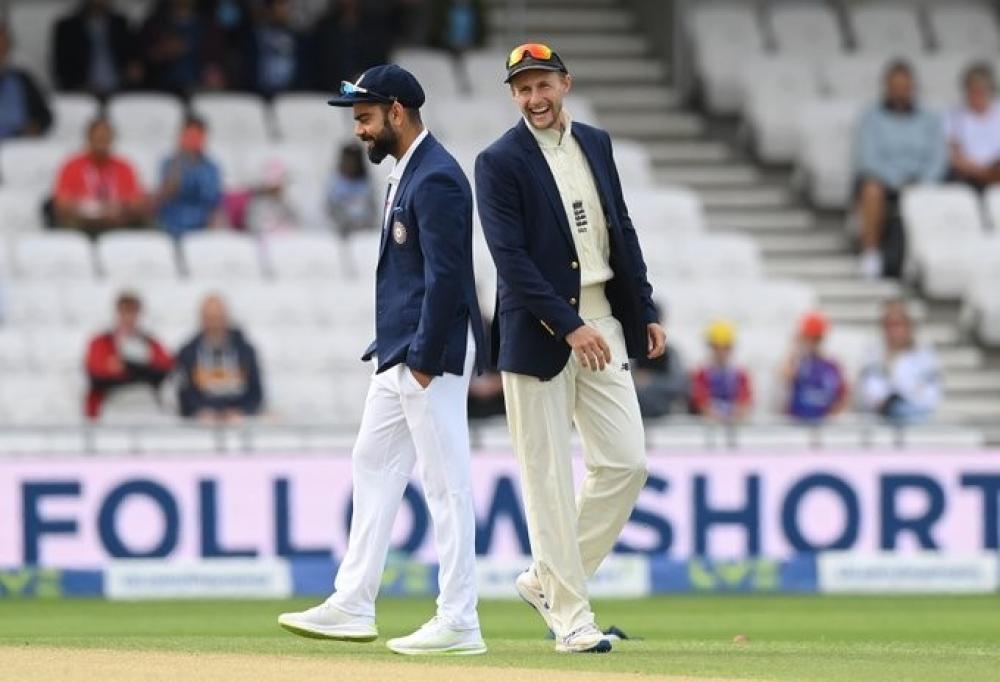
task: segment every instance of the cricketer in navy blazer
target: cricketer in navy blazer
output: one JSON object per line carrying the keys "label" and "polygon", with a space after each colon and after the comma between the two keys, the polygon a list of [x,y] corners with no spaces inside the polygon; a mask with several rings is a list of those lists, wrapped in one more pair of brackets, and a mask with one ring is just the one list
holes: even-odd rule
{"label": "cricketer in navy blazer", "polygon": [[[543,153],[523,119],[478,156],[475,168],[479,216],[498,274],[497,311],[494,316],[492,360],[500,370],[550,379],[558,374],[568,361],[571,349],[564,337],[584,323],[577,311],[581,285],[579,263],[563,202]],[[601,199],[607,225],[613,278],[606,283],[605,291],[615,317],[622,326],[629,357],[641,357],[647,353],[647,324],[659,321],[639,242],[626,208],[608,133],[575,121],[570,129],[587,159]]]}
{"label": "cricketer in navy blazer", "polygon": [[472,259],[472,193],[467,179],[456,161],[429,133],[414,151],[399,181],[387,226],[383,226],[376,276],[376,337],[361,358],[366,361],[377,355],[379,373],[399,363],[430,375],[463,374],[468,331],[471,326],[477,348],[476,369],[481,370],[485,363],[484,329],[477,300]]}

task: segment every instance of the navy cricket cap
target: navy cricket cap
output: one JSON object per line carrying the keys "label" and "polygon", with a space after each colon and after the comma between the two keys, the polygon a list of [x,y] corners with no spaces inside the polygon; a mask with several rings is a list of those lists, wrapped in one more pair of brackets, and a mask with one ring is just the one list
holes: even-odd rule
{"label": "navy cricket cap", "polygon": [[373,103],[390,104],[397,101],[406,108],[418,109],[425,103],[425,94],[419,82],[410,72],[394,64],[374,66],[364,72],[353,84],[345,80],[341,85],[339,95],[329,100],[328,105],[340,107],[349,107],[357,103]]}

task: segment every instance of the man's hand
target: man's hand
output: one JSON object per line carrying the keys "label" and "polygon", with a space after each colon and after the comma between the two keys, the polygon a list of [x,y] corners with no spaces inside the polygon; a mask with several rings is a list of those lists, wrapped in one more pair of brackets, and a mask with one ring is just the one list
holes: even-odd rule
{"label": "man's hand", "polygon": [[584,367],[593,370],[603,370],[607,364],[611,362],[611,353],[610,348],[602,335],[595,329],[587,325],[583,325],[566,335],[565,339]]}
{"label": "man's hand", "polygon": [[648,349],[647,358],[654,359],[663,355],[666,349],[666,334],[664,328],[658,323],[649,323],[647,327]]}
{"label": "man's hand", "polygon": [[409,368],[409,370],[414,378],[421,387],[422,388],[426,389],[433,379],[433,375],[427,374],[415,369]]}

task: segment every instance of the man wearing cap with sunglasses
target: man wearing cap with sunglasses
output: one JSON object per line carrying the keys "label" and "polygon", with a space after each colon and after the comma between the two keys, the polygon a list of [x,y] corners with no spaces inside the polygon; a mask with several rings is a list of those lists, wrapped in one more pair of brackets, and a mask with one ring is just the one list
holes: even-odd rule
{"label": "man wearing cap with sunglasses", "polygon": [[353,512],[347,550],[338,568],[334,593],[322,604],[304,612],[281,614],[279,624],[296,634],[337,640],[370,641],[377,637],[374,606],[386,559],[393,523],[413,468],[417,464],[439,556],[437,615],[412,635],[387,641],[388,648],[400,654],[478,654],[487,652],[479,630],[475,576],[475,519],[471,494],[470,455],[466,403],[471,371],[484,365],[484,346],[472,266],[472,198],[470,186],[456,161],[423,127],[419,110],[425,99],[421,86],[410,73],[393,64],[370,68],[354,83],[344,83],[330,105],[353,108],[356,136],[365,142],[370,161],[378,164],[389,154],[396,160],[387,191],[376,277],[376,338],[362,357],[376,364],[352,458]]}
{"label": "man wearing cap with sunglasses", "polygon": [[[562,102],[573,82],[559,56],[544,44],[524,44],[509,53],[506,79],[523,120],[480,154],[476,162],[477,200],[483,229],[499,274],[493,355],[502,374],[509,426],[521,471],[533,565],[516,579],[517,592],[541,614],[556,636],[557,652],[608,652],[612,646],[596,626],[585,584],[613,547],[646,479],[644,435],[636,393],[629,369],[629,357],[659,357],[665,350],[665,332],[660,326],[638,240],[628,215],[607,132],[572,121]],[[573,421],[582,437],[587,472],[578,497],[574,490],[570,442]]]}

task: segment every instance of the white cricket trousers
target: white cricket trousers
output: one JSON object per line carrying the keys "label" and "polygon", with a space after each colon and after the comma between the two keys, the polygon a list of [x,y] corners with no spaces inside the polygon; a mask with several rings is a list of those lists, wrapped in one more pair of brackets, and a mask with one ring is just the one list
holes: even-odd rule
{"label": "white cricket trousers", "polygon": [[[584,368],[574,354],[559,374],[547,382],[531,376],[506,372],[502,374],[509,428],[521,472],[525,511],[535,569],[550,608],[556,636],[563,636],[594,620],[585,584],[612,549],[647,478],[644,432],[621,325],[612,315],[584,321],[599,330],[610,346],[613,361],[601,372]],[[578,495],[574,490],[570,445],[571,423],[575,423],[582,440],[586,474]]]}
{"label": "white cricket trousers", "polygon": [[475,519],[471,489],[470,452],[467,413],[467,393],[475,356],[475,341],[469,333],[463,376],[445,374],[435,377],[425,390],[402,363],[372,377],[357,438],[352,455],[353,491],[353,513],[347,549],[335,578],[335,591],[328,601],[347,613],[373,618],[375,614],[375,603],[385,565],[393,523],[415,464],[418,472],[431,519],[439,563],[437,614],[447,619],[456,629],[478,629],[475,571]]}

